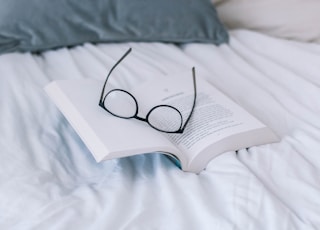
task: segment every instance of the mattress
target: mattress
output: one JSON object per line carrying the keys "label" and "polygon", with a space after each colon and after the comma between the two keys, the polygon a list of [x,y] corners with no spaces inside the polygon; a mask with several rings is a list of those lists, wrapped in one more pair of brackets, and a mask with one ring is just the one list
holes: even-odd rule
{"label": "mattress", "polygon": [[[246,30],[232,30],[230,34],[230,44],[219,45],[192,43],[178,46],[170,43],[145,43],[141,42],[98,44],[87,43],[79,46],[48,51],[40,54],[15,53],[0,55],[0,229],[195,229],[320,229],[320,45],[279,39]],[[44,92],[43,87],[53,80],[93,78],[103,80],[109,69],[129,47],[133,48],[132,58],[122,66],[121,77],[113,78],[111,84],[129,88],[159,76],[187,70],[193,66],[206,73],[208,81],[266,124],[281,138],[280,142],[224,153],[212,160],[201,174],[183,172],[168,158],[160,153],[145,154],[97,163],[74,130]]]}

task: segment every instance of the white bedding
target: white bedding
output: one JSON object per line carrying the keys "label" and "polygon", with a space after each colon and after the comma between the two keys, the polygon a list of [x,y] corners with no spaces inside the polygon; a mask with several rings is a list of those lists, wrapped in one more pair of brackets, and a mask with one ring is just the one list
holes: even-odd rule
{"label": "white bedding", "polygon": [[[88,44],[70,49],[66,48],[37,55],[12,53],[0,56],[0,229],[118,229],[246,229],[320,229],[320,45],[295,42],[268,37],[264,35],[243,30],[231,31],[230,45],[189,44],[180,47],[172,44],[150,43],[102,44],[98,45]],[[133,48],[132,59],[124,66],[121,77],[113,79],[113,83],[123,86],[132,86],[158,75],[189,69],[193,66],[209,74],[208,80],[272,128],[281,138],[281,142],[222,154],[208,164],[207,169],[198,175],[181,171],[166,156],[159,154],[148,154],[109,161],[97,164],[82,142],[42,89],[50,80],[74,78],[92,78],[103,79],[108,70],[129,46]]]}

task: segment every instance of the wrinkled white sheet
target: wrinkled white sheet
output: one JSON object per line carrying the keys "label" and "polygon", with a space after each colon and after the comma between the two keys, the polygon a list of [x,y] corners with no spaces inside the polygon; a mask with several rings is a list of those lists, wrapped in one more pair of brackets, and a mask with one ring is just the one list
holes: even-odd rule
{"label": "wrinkled white sheet", "polygon": [[[247,31],[231,31],[230,44],[218,47],[207,44],[190,44],[179,47],[171,44],[150,43],[103,44],[97,45],[87,44],[70,49],[61,49],[37,55],[25,54],[9,54],[0,56],[0,229],[96,229],[239,229],[320,229],[320,46],[277,39]],[[180,171],[167,157],[155,153],[113,160],[97,164],[80,139],[43,91],[44,86],[53,79],[90,78],[104,79],[108,70],[129,46],[133,48],[132,58],[123,66],[121,74],[112,82],[126,88],[159,75],[189,69],[193,66],[209,73],[208,80],[272,128],[281,138],[281,142],[223,154],[211,161],[205,171],[198,175]]]}

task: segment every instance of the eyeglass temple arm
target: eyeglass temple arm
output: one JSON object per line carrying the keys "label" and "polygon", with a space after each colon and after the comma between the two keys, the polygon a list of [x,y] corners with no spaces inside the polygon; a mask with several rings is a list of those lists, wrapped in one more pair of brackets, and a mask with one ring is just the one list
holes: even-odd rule
{"label": "eyeglass temple arm", "polygon": [[195,67],[193,67],[192,70],[193,77],[194,93],[194,98],[192,108],[190,113],[184,125],[181,130],[181,134],[183,132],[191,117],[191,116],[193,113],[195,107],[197,94],[196,84],[195,71]]}
{"label": "eyeglass temple arm", "polygon": [[105,81],[101,92],[99,104],[102,103],[103,99],[103,97],[106,85],[109,77],[113,71],[120,63],[127,55],[131,52],[132,48],[129,48],[126,52],[115,64],[111,69],[108,74]]}

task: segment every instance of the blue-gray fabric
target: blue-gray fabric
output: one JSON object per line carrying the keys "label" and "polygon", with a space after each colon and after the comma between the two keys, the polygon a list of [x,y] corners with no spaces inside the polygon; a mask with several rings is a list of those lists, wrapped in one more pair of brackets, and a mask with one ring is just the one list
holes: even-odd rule
{"label": "blue-gray fabric", "polygon": [[228,41],[228,34],[225,28],[220,22],[215,9],[209,0],[27,0],[0,0],[0,53],[5,53],[19,51],[24,51],[36,52],[56,48],[73,46],[89,42],[93,43],[108,42],[127,42],[131,41],[138,42],[168,42],[177,43],[200,42],[212,43],[217,45]]}

